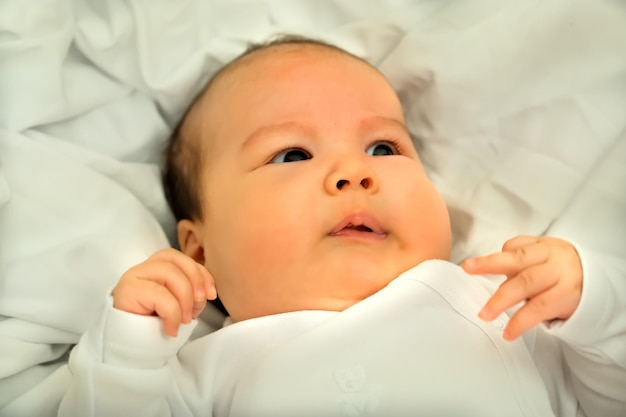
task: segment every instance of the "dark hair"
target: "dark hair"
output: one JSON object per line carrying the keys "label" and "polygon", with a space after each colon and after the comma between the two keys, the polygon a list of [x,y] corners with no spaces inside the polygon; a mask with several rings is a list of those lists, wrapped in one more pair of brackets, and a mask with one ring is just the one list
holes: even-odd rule
{"label": "dark hair", "polygon": [[177,221],[185,219],[192,220],[202,219],[201,199],[199,181],[202,164],[202,151],[201,141],[185,132],[185,126],[189,115],[217,79],[243,58],[256,52],[274,47],[286,45],[310,45],[330,49],[364,61],[360,58],[340,48],[326,42],[297,35],[279,35],[265,42],[259,43],[251,43],[244,52],[214,74],[193,101],[170,136],[164,155],[165,159],[162,180],[167,201]]}

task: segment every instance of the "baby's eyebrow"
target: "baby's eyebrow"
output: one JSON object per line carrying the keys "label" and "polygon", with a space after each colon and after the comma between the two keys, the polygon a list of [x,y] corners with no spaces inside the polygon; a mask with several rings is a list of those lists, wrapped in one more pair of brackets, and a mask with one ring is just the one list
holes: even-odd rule
{"label": "baby's eyebrow", "polygon": [[[286,122],[261,126],[253,131],[243,142],[242,148],[248,147],[253,143],[262,140],[263,137],[281,134],[286,134],[307,137],[313,137],[317,134],[314,127],[308,124],[298,121],[289,121]],[[372,116],[360,120],[361,129],[366,131],[373,128],[378,128],[391,125],[396,129],[400,129],[408,135],[409,135],[408,129],[403,121],[394,118],[382,116]]]}
{"label": "baby's eyebrow", "polygon": [[400,129],[408,135],[410,134],[407,127],[404,122],[395,118],[388,117],[382,116],[373,116],[362,120],[361,122],[361,126],[363,130],[368,130],[373,128],[377,128],[391,125],[395,128]]}
{"label": "baby's eyebrow", "polygon": [[261,126],[253,131],[244,141],[242,145],[242,149],[257,141],[261,140],[263,137],[272,135],[289,133],[287,134],[295,134],[303,136],[313,136],[315,132],[314,128],[301,122],[293,121]]}

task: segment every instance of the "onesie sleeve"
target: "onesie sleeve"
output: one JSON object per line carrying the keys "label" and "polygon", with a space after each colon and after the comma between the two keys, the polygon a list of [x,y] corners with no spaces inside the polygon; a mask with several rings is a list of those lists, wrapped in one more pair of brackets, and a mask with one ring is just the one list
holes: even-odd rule
{"label": "onesie sleeve", "polygon": [[585,179],[564,211],[550,226],[546,234],[564,239],[575,244],[583,265],[583,289],[581,301],[575,312],[565,323],[553,323],[548,331],[561,340],[561,348],[581,410],[586,416],[626,417],[626,217],[626,171],[623,166],[626,155],[626,132],[622,132],[614,138],[613,142],[590,170],[584,174]]}
{"label": "onesie sleeve", "polygon": [[59,410],[59,417],[82,416],[133,416],[142,417],[171,416],[171,412],[168,400],[173,383],[172,372],[168,364],[188,339],[196,323],[180,325],[178,337],[168,337],[163,333],[161,320],[155,317],[136,315],[113,308],[110,296],[99,322],[85,333],[71,353],[69,363],[72,381],[61,403]]}
{"label": "onesie sleeve", "polygon": [[573,380],[573,385],[581,407],[587,416],[626,416],[626,261],[618,257],[600,253],[595,253],[577,247],[583,267],[583,289],[580,303],[574,314],[566,321],[555,321],[546,326],[548,332],[562,341],[563,354]]}

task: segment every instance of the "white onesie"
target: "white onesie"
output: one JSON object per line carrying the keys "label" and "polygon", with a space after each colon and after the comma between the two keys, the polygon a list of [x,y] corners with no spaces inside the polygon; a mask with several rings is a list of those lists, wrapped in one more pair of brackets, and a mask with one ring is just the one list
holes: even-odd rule
{"label": "white onesie", "polygon": [[[508,319],[505,313],[489,324],[479,320],[476,315],[490,295],[486,278],[468,275],[456,265],[442,261],[427,261],[401,275],[381,291],[342,312],[307,311],[279,314],[235,323],[195,340],[187,341],[194,325],[182,326],[177,338],[165,337],[158,318],[133,315],[107,307],[100,323],[85,335],[69,359],[75,382],[61,404],[60,416],[231,416],[235,417],[326,416],[448,416],[479,417],[502,416],[571,417],[585,415],[579,408],[579,399],[589,394],[577,389],[575,380],[570,377],[580,363],[583,370],[590,362],[607,363],[597,351],[579,352],[568,356],[569,366],[562,355],[563,342],[543,328],[536,328],[514,342],[505,341],[501,334]],[[617,368],[607,375],[606,385],[626,384],[626,371]],[[607,407],[601,417],[618,416],[626,407],[624,403]]]}

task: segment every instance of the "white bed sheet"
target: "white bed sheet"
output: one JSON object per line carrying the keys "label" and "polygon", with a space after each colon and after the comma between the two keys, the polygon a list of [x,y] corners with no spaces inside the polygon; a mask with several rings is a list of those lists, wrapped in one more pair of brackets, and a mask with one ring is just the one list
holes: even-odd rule
{"label": "white bed sheet", "polygon": [[[247,41],[259,41],[274,33],[300,33],[333,42],[371,61],[389,77],[405,105],[408,123],[428,172],[449,203],[455,237],[453,260],[498,249],[504,240],[518,234],[555,233],[626,260],[626,3],[616,0],[503,2],[495,0],[444,1],[279,0],[75,0],[3,0],[0,7],[0,408],[56,368],[32,370],[33,365],[56,359],[72,343],[97,313],[102,295],[126,268],[172,242],[174,225],[159,184],[158,160],[169,131],[211,73],[245,49]],[[27,395],[13,404],[29,404]]]}

